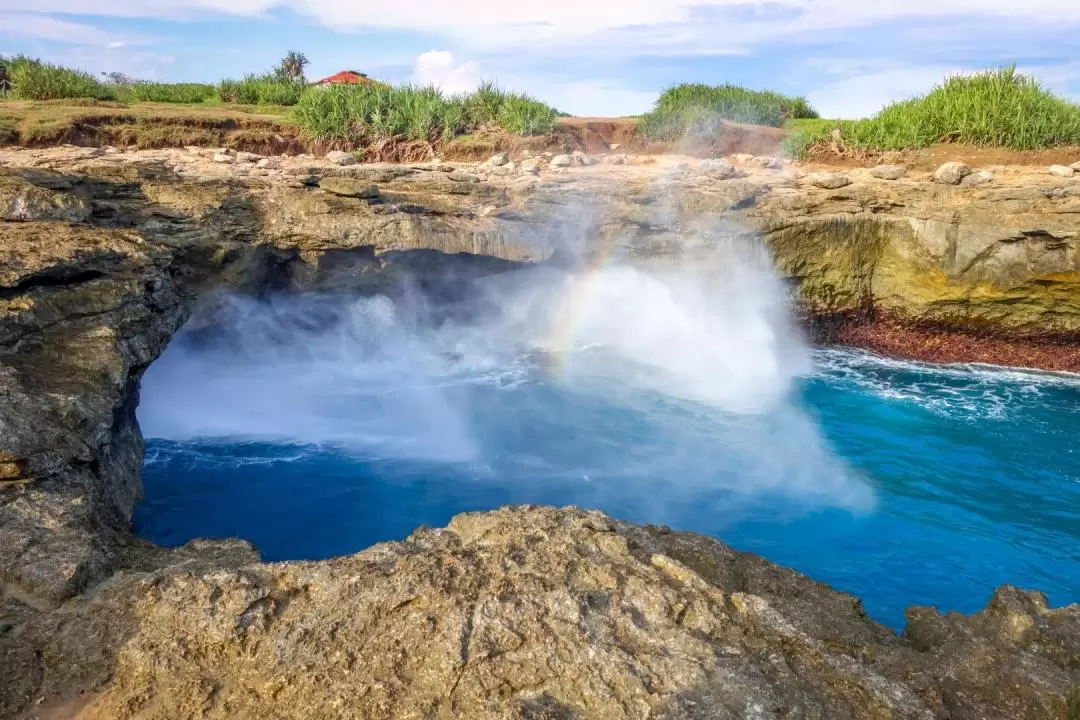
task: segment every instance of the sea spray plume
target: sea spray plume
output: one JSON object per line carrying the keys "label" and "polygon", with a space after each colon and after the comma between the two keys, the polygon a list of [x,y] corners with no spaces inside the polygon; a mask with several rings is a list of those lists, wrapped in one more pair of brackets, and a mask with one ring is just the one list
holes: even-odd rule
{"label": "sea spray plume", "polygon": [[450,370],[447,362],[420,341],[387,298],[314,295],[272,297],[261,301],[231,295],[214,305],[215,319],[196,334],[182,331],[144,377],[142,394],[149,399],[140,410],[140,422],[147,436],[183,440],[211,437],[235,440],[336,444],[365,455],[459,462],[474,458],[477,449],[468,431],[464,401],[437,381]]}

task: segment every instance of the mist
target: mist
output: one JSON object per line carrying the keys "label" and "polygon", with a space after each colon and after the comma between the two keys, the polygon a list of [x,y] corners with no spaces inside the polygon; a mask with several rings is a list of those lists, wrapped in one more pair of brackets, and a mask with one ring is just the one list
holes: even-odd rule
{"label": "mist", "polygon": [[178,335],[144,377],[139,418],[145,436],[180,441],[271,442],[333,448],[364,462],[391,460],[454,464],[457,482],[503,483],[542,492],[548,487],[582,505],[618,508],[662,522],[687,504],[716,503],[717,513],[734,519],[746,505],[782,497],[797,507],[837,507],[861,511],[873,505],[872,489],[836,457],[798,397],[798,379],[813,370],[809,352],[789,316],[786,297],[762,245],[745,237],[719,242],[687,263],[670,262],[641,267],[611,260],[558,269],[543,266],[491,276],[474,284],[465,307],[447,315],[419,293],[398,293],[395,298],[336,295],[282,295],[261,301],[227,295]]}

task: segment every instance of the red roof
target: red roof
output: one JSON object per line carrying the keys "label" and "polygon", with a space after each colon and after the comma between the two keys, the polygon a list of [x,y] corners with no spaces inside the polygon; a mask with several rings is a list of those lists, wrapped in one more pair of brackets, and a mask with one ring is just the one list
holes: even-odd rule
{"label": "red roof", "polygon": [[342,71],[338,73],[314,82],[315,85],[332,84],[371,84],[372,82],[365,74],[354,71]]}

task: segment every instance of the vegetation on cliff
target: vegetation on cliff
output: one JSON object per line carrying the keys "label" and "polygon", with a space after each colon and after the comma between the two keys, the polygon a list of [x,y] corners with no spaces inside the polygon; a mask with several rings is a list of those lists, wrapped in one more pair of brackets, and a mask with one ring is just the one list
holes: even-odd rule
{"label": "vegetation on cliff", "polygon": [[297,106],[294,117],[307,136],[314,140],[369,144],[387,138],[399,138],[430,143],[446,142],[460,135],[495,125],[510,134],[524,136],[542,135],[553,131],[557,121],[556,110],[524,94],[504,91],[492,83],[484,83],[473,93],[460,96],[447,96],[436,88],[411,86],[345,85],[332,86],[305,93]]}
{"label": "vegetation on cliff", "polygon": [[1017,72],[1014,66],[968,75],[952,75],[928,94],[891,104],[871,118],[853,121],[797,120],[791,124],[794,131],[788,142],[788,150],[797,157],[805,156],[839,130],[843,146],[864,151],[882,151],[922,148],[941,143],[1026,150],[1068,145],[1080,145],[1080,107],[1053,94],[1032,77]]}
{"label": "vegetation on cliff", "polygon": [[817,114],[804,97],[788,97],[776,92],[751,90],[741,86],[729,84],[714,86],[702,84],[682,84],[667,89],[656,101],[653,111],[642,117],[639,131],[648,141],[670,141],[690,136],[702,136],[715,133],[720,122],[725,121],[780,127],[787,120],[803,118],[818,118]]}

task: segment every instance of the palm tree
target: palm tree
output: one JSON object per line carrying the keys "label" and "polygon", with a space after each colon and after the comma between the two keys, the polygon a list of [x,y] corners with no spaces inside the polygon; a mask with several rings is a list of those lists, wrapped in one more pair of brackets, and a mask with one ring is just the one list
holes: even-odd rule
{"label": "palm tree", "polygon": [[303,53],[296,51],[289,51],[281,61],[276,73],[282,78],[295,81],[304,81],[304,69],[310,62]]}

